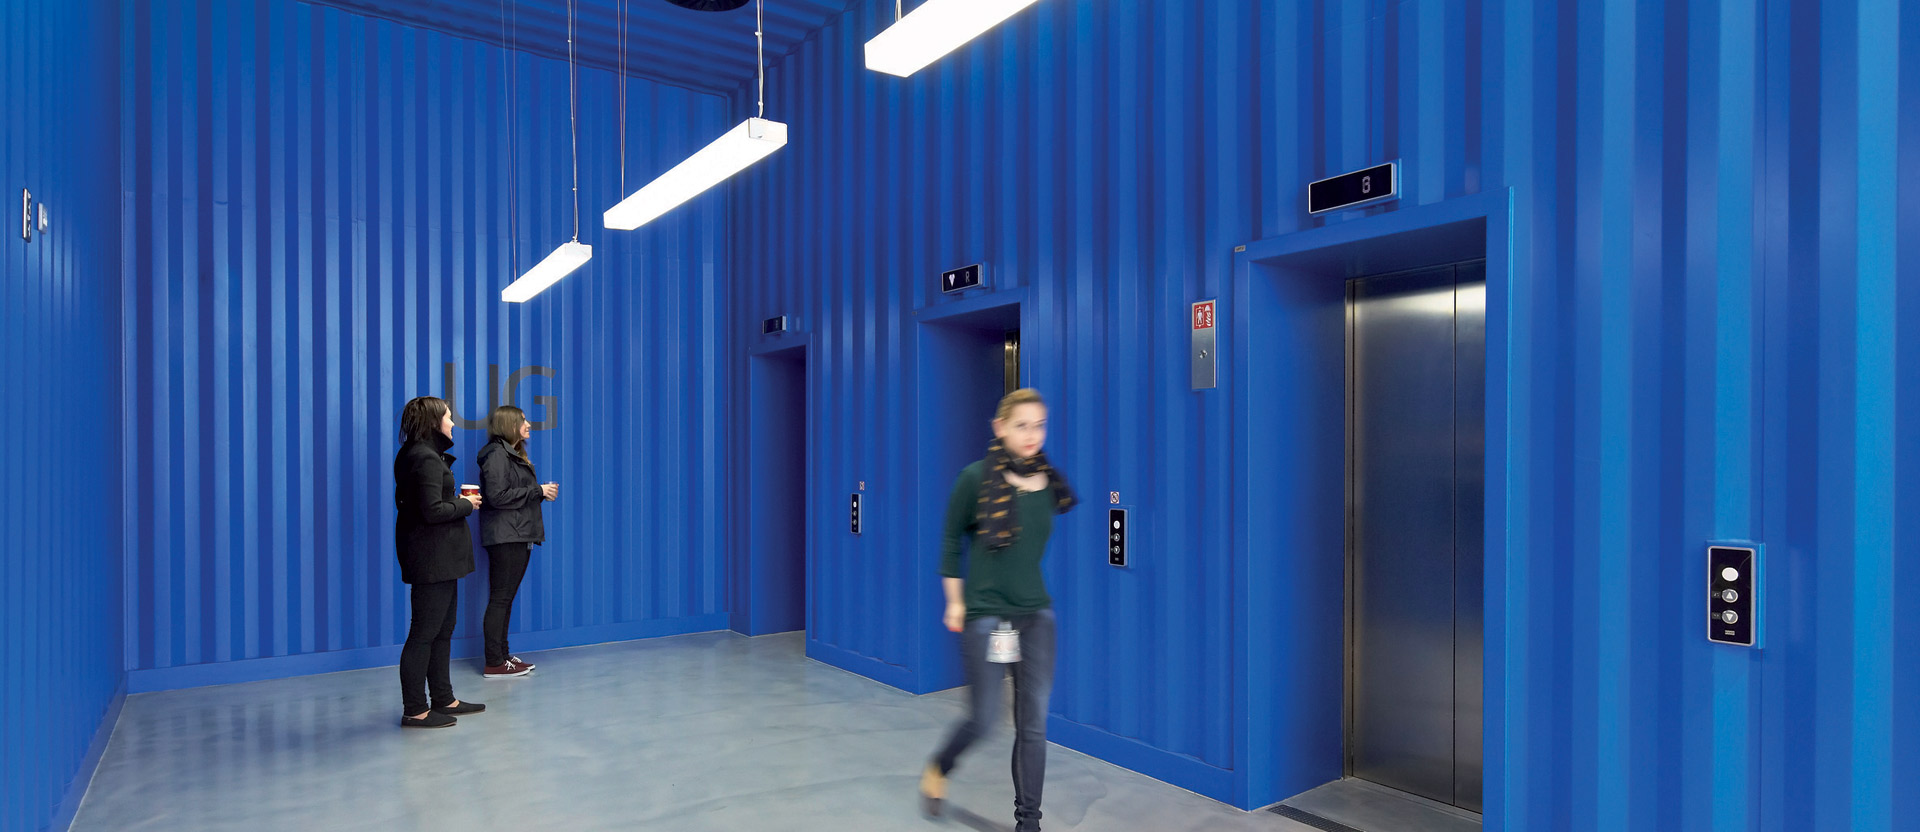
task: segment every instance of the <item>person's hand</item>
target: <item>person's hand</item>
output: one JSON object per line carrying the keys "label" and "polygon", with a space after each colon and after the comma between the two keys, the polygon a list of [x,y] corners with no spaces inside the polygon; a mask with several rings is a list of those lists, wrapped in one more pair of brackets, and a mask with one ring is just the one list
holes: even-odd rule
{"label": "person's hand", "polygon": [[964,604],[948,603],[943,619],[947,629],[953,632],[960,632],[964,627],[966,608]]}
{"label": "person's hand", "polygon": [[482,497],[479,495],[463,495],[462,499],[469,501],[473,508],[476,510],[482,505]]}
{"label": "person's hand", "polygon": [[557,483],[547,483],[541,486],[542,492],[545,500],[557,500],[558,488]]}

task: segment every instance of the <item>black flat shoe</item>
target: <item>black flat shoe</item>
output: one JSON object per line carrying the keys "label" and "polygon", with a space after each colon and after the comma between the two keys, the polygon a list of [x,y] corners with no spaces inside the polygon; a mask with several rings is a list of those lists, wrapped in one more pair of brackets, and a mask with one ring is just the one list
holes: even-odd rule
{"label": "black flat shoe", "polygon": [[464,715],[482,712],[487,708],[484,704],[463,701],[456,705],[440,707],[436,707],[431,710],[436,713],[451,716]]}
{"label": "black flat shoe", "polygon": [[403,715],[401,722],[402,728],[439,728],[450,727],[456,724],[457,720],[453,717],[437,711],[429,711],[425,716],[417,718]]}

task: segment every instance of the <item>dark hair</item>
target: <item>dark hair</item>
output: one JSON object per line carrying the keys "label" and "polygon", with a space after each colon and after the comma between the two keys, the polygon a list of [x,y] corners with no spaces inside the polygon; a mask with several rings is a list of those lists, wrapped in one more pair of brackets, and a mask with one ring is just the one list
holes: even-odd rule
{"label": "dark hair", "polygon": [[447,402],[437,397],[429,396],[421,396],[411,400],[404,406],[401,416],[401,441],[428,441],[433,436],[441,433],[441,424],[449,409]]}
{"label": "dark hair", "polygon": [[504,405],[495,408],[489,416],[488,425],[490,437],[501,439],[517,457],[531,467],[530,458],[526,455],[525,440],[520,437],[521,426],[527,423],[524,411],[516,406]]}

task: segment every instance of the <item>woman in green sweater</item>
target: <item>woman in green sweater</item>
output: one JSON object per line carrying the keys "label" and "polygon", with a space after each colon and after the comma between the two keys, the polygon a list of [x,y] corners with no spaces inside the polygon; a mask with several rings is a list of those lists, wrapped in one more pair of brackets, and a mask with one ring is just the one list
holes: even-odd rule
{"label": "woman in green sweater", "polygon": [[[1047,410],[1036,390],[1020,389],[1002,398],[991,426],[995,436],[984,459],[962,469],[951,493],[943,537],[940,571],[947,601],[944,622],[949,630],[961,633],[960,647],[969,693],[969,713],[953,730],[922,775],[921,792],[927,812],[938,816],[945,798],[946,779],[962,753],[998,721],[1005,668],[1012,668],[1015,733],[1012,757],[1016,832],[1038,832],[1046,758],[1046,721],[1055,660],[1055,618],[1039,566],[1056,514],[1064,513],[1077,502],[1067,482],[1043,455]],[[988,649],[996,630],[1017,630],[1018,658],[1009,664]],[[961,542],[973,540],[966,570],[962,571]]]}

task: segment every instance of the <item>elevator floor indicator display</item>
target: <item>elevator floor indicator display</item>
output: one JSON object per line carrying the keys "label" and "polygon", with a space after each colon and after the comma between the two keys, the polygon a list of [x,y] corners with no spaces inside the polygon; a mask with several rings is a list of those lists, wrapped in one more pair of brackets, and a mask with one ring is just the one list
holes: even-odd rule
{"label": "elevator floor indicator display", "polygon": [[1374,204],[1398,198],[1399,162],[1389,162],[1384,164],[1309,183],[1308,189],[1308,208],[1310,215]]}

